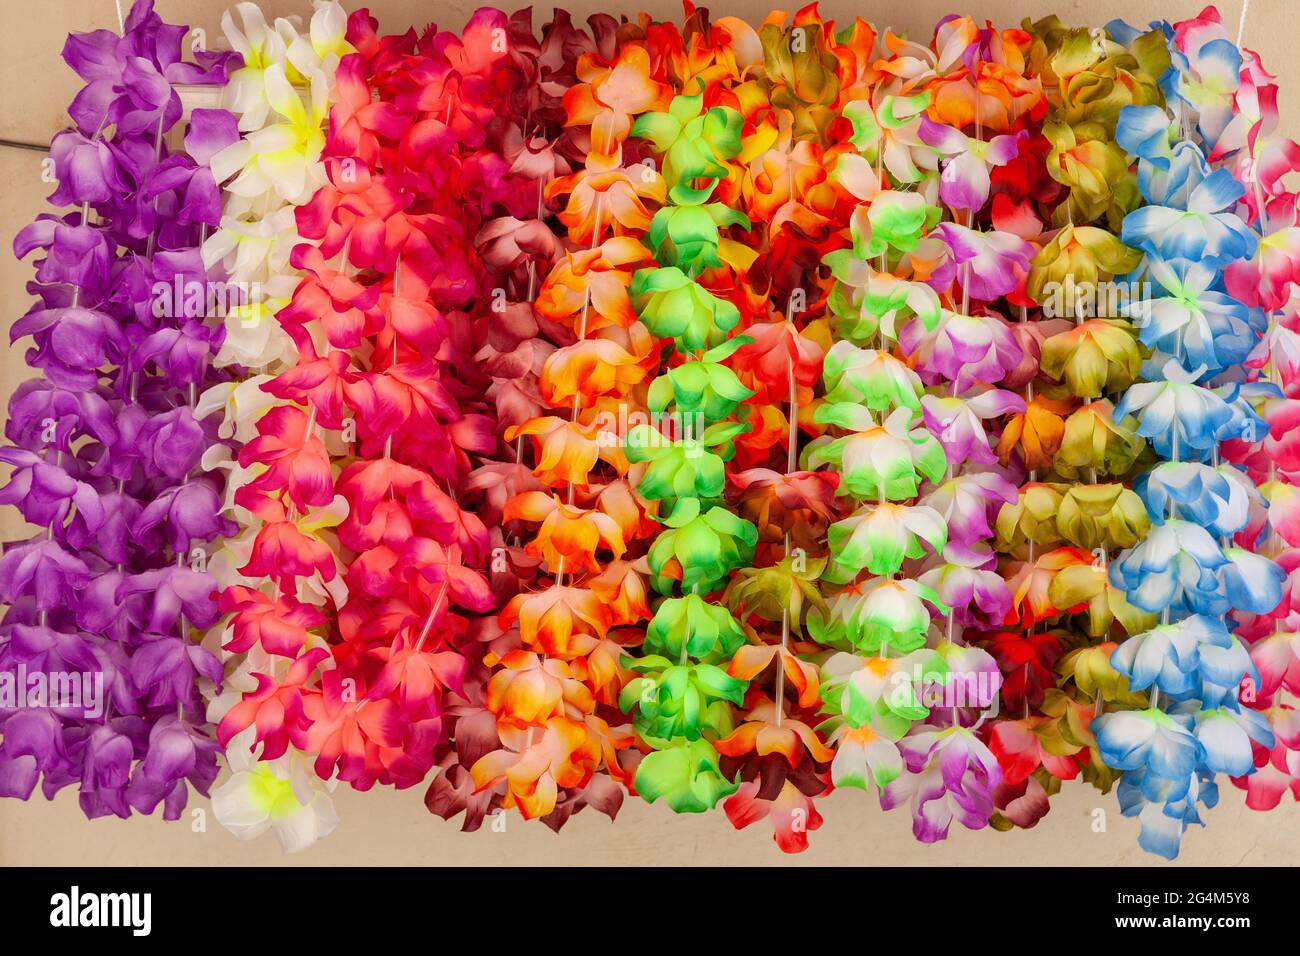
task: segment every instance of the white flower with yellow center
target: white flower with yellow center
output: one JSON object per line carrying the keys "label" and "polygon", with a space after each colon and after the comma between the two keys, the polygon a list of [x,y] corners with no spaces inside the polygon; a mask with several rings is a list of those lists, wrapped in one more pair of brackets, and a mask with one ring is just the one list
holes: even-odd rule
{"label": "white flower with yellow center", "polygon": [[230,742],[225,755],[232,773],[225,783],[213,790],[211,798],[214,814],[219,822],[240,840],[252,840],[271,829],[287,854],[303,850],[335,829],[339,821],[329,794],[335,784],[321,781],[311,772],[306,756],[293,751],[273,761],[256,761],[248,747],[252,732],[252,727]]}

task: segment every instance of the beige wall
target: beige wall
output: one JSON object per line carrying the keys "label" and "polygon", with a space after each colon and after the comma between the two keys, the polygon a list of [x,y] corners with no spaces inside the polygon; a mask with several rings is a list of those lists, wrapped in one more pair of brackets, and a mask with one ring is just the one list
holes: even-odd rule
{"label": "beige wall", "polygon": [[[464,833],[424,811],[422,790],[335,793],[342,824],[332,836],[296,857],[283,857],[270,834],[249,844],[237,842],[208,815],[204,831],[188,820],[170,824],[151,818],[84,820],[70,789],[53,802],[0,800],[0,864],[64,865],[69,864],[482,864],[853,864],[882,865],[1027,864],[1158,865],[1161,861],[1136,848],[1137,824],[1120,817],[1115,800],[1081,784],[1067,785],[1044,820],[1032,831],[970,833],[956,826],[948,842],[927,848],[914,842],[906,809],[885,814],[862,792],[839,792],[818,803],[826,821],[806,854],[787,858],[772,845],[766,821],[735,833],[720,812],[691,818],[629,799],[615,825],[589,809],[558,834],[512,817],[503,832]],[[117,26],[113,0],[6,0],[0,40],[0,139],[45,143],[67,121],[64,112],[79,84],[57,55],[68,31]],[[913,0],[856,4],[835,0],[821,4],[824,15],[844,19],[855,14],[924,37],[938,18],[956,9],[1005,25],[1053,12],[1078,25],[1099,25],[1118,15],[1136,23],[1196,15],[1203,0]],[[1220,806],[1207,814],[1209,826],[1186,835],[1180,864],[1290,864],[1300,843],[1300,807],[1290,800],[1270,814],[1246,810],[1241,793],[1225,781]],[[25,310],[29,263],[16,263],[7,251],[15,231],[41,211],[50,187],[40,180],[40,153],[0,147],[0,296],[7,326]],[[1300,137],[1300,71],[1293,63],[1300,36],[1300,4],[1293,0],[1252,0],[1245,41],[1281,79],[1283,123],[1291,136]],[[374,0],[369,6],[387,32],[434,20],[443,28],[458,28],[477,4],[413,0]],[[215,42],[225,0],[157,0],[165,19],[202,27]],[[646,9],[660,17],[677,17],[681,8],[674,0],[642,0],[620,4],[575,0],[567,6],[579,19],[596,10]],[[0,401],[25,377],[21,348],[0,354]],[[713,6],[714,12],[760,19],[770,8],[759,0],[734,0]],[[307,0],[262,0],[268,17],[308,11]],[[0,538],[20,537],[22,524],[12,509],[0,509]],[[1234,35],[1242,0],[1223,0],[1219,8]],[[1102,834],[1093,830],[1094,808],[1104,808],[1107,827]],[[551,7],[538,6],[538,23]]]}

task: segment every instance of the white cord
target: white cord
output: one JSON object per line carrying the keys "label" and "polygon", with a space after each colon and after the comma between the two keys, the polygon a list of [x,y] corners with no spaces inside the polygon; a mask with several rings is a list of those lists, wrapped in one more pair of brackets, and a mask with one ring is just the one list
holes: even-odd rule
{"label": "white cord", "polygon": [[119,33],[124,33],[124,20],[122,11],[121,0],[114,0],[116,9],[117,16],[119,23]]}
{"label": "white cord", "polygon": [[1250,0],[1243,0],[1242,10],[1240,15],[1236,45],[1239,49],[1243,42],[1245,26],[1250,5]]}

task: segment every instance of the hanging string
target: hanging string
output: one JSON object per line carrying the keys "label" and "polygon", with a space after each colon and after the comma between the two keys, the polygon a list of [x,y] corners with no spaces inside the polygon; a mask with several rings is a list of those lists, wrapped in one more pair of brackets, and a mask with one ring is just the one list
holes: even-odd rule
{"label": "hanging string", "polygon": [[1250,0],[1243,0],[1243,3],[1239,20],[1238,30],[1236,42],[1236,46],[1240,48],[1243,42],[1245,27],[1250,6]]}

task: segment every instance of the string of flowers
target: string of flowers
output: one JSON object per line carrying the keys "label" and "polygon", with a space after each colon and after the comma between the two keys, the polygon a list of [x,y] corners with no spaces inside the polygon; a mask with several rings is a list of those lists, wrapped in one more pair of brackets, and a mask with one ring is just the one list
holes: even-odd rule
{"label": "string of flowers", "polygon": [[[259,437],[258,423],[273,408],[280,417],[301,415],[301,387],[319,377],[318,362],[298,367],[299,350],[275,316],[290,303],[302,274],[290,262],[294,247],[303,242],[294,215],[326,180],[321,155],[339,59],[353,50],[344,38],[346,15],[338,2],[317,5],[305,35],[295,17],[267,24],[256,4],[240,3],[222,17],[223,34],[246,65],[232,72],[223,96],[225,105],[237,116],[242,136],[212,157],[214,176],[224,184],[222,225],[203,244],[205,265],[221,265],[226,274],[225,337],[213,363],[238,374],[202,393],[195,411],[200,418],[221,413],[217,442],[204,453],[203,468],[226,475],[224,510],[240,527],[239,535],[225,541],[208,564],[222,591],[221,608],[231,613],[223,628],[211,631],[210,650],[220,649],[228,656],[226,678],[208,706],[208,719],[219,723],[245,692],[256,689],[255,673],[274,673],[276,656],[292,656],[304,647],[324,645],[330,613],[347,597],[341,579],[300,578],[294,591],[284,592],[273,575],[244,576],[264,521],[244,503],[275,464],[244,457],[244,448]],[[213,794],[214,816],[240,839],[252,839],[271,828],[287,852],[299,851],[332,831],[338,822],[326,785],[310,772],[310,762],[294,747],[272,760],[256,761],[252,730],[245,730],[225,744],[224,755],[232,774]],[[337,499],[321,508],[307,507],[297,521],[307,528],[340,513]],[[310,356],[322,347],[324,336],[313,323]],[[304,457],[320,450],[302,448]]]}
{"label": "string of flowers", "polygon": [[[644,242],[653,258],[631,276],[631,304],[640,323],[657,339],[665,340],[668,368],[648,383],[647,406],[653,418],[627,431],[622,450],[635,469],[628,475],[647,511],[663,528],[649,527],[653,541],[645,558],[651,587],[661,596],[645,629],[640,656],[626,660],[631,674],[618,698],[620,709],[631,716],[638,744],[648,751],[635,766],[634,791],[651,804],[662,798],[674,812],[705,812],[737,788],[722,772],[716,741],[733,731],[732,706],[742,703],[745,682],[728,674],[725,665],[745,637],[736,619],[708,596],[723,589],[731,571],[751,560],[756,537],[753,525],[724,508],[725,463],[734,453],[734,439],[750,425],[729,419],[748,392],[725,363],[746,340],[726,337],[739,321],[739,309],[717,291],[726,288],[739,250],[723,236],[732,226],[749,227],[748,219],[712,195],[740,150],[741,114],[730,105],[705,106],[706,83],[691,72],[649,79],[660,90],[653,103],[646,102],[628,131],[633,138],[644,138],[662,160],[657,209],[647,225]],[[647,45],[680,43],[676,29],[666,24],[660,32],[647,31]]]}
{"label": "string of flowers", "polygon": [[[1242,216],[1260,237],[1254,257],[1229,263],[1223,279],[1230,295],[1253,310],[1260,309],[1268,317],[1264,333],[1245,363],[1255,379],[1242,387],[1268,430],[1223,442],[1224,472],[1232,466],[1243,470],[1262,496],[1249,498],[1250,520],[1234,539],[1239,546],[1261,551],[1275,560],[1286,574],[1279,604],[1264,614],[1233,612],[1236,633],[1249,644],[1250,656],[1260,675],[1257,686],[1243,685],[1240,702],[1267,718],[1276,740],[1271,749],[1252,740],[1254,772],[1231,777],[1234,785],[1246,791],[1246,805],[1255,811],[1277,808],[1287,790],[1300,800],[1300,740],[1293,697],[1300,692],[1295,594],[1297,561],[1296,486],[1300,468],[1291,436],[1295,419],[1300,339],[1296,327],[1296,193],[1288,189],[1282,177],[1297,170],[1300,146],[1278,135],[1277,87],[1253,51],[1241,48],[1237,87],[1231,92],[1230,118],[1219,133],[1210,157],[1227,165],[1245,188]],[[1222,117],[1224,90],[1214,103]]]}
{"label": "string of flowers", "polygon": [[581,50],[572,69],[576,82],[563,93],[565,135],[554,149],[576,168],[545,186],[544,201],[559,200],[563,250],[542,283],[533,307],[547,338],[528,419],[505,430],[506,442],[532,437],[534,483],[517,483],[502,512],[508,528],[532,531],[522,553],[535,562],[535,578],[505,605],[497,623],[502,634],[486,660],[496,668],[487,685],[485,703],[492,716],[469,770],[476,791],[504,809],[517,808],[526,819],[540,818],[556,829],[586,804],[614,817],[633,771],[622,760],[633,739],[616,706],[627,676],[621,662],[625,643],[638,644],[647,612],[644,564],[636,560],[653,529],[646,504],[637,494],[620,444],[627,425],[645,414],[644,382],[660,360],[651,336],[627,300],[632,271],[649,258],[637,238],[651,226],[650,205],[664,201],[663,178],[624,150],[634,115],[663,104],[668,88],[651,76],[646,40],[630,30],[612,43],[618,24],[609,17],[593,17],[590,38],[572,29],[566,16],[546,31],[547,46]]}
{"label": "string of flowers", "polygon": [[1161,459],[1135,483],[1153,523],[1147,538],[1118,557],[1109,574],[1136,608],[1160,615],[1160,624],[1122,642],[1109,659],[1133,691],[1147,691],[1146,707],[1104,713],[1091,723],[1103,761],[1124,773],[1118,788],[1121,809],[1141,822],[1140,844],[1149,851],[1172,859],[1188,824],[1201,824],[1200,807],[1217,803],[1216,773],[1244,776],[1253,771],[1253,747],[1272,748],[1275,738],[1264,716],[1241,704],[1241,684],[1248,675],[1257,687],[1260,676],[1243,643],[1224,623],[1227,612],[1267,613],[1282,597],[1283,568],[1268,558],[1220,542],[1245,528],[1254,487],[1244,472],[1212,465],[1220,440],[1262,433],[1265,426],[1234,382],[1215,389],[1212,379],[1243,361],[1261,335],[1263,317],[1223,292],[1223,270],[1232,261],[1252,258],[1258,240],[1234,210],[1246,190],[1228,168],[1211,169],[1205,150],[1214,150],[1225,113],[1218,97],[1205,95],[1207,78],[1238,69],[1240,58],[1215,18],[1202,17],[1166,28],[1175,69],[1165,83],[1169,107],[1130,106],[1121,111],[1116,139],[1138,159],[1139,186],[1148,204],[1124,217],[1123,240],[1146,255],[1138,271],[1150,280],[1156,297],[1129,306],[1151,355],[1144,369],[1148,382],[1131,386],[1115,408],[1117,418],[1133,411],[1141,434]]}
{"label": "string of flowers", "polygon": [[[233,783],[245,783],[250,800],[239,802],[235,787],[223,794],[236,821],[244,811],[254,829],[264,828],[268,814],[281,813],[285,835],[306,842],[333,825],[318,786],[294,767],[311,755],[305,701],[312,671],[330,657],[326,641],[337,631],[338,611],[350,594],[342,575],[344,555],[333,530],[348,516],[349,506],[335,488],[340,458],[345,455],[342,377],[348,361],[343,349],[354,346],[359,288],[341,273],[347,268],[346,239],[328,229],[335,180],[353,186],[359,160],[349,154],[349,121],[360,92],[368,102],[360,53],[341,57],[334,70],[335,96],[323,150],[326,181],[292,211],[300,242],[290,252],[288,266],[301,274],[286,303],[278,303],[274,317],[290,344],[282,348],[295,358],[261,389],[280,400],[257,420],[255,436],[239,449],[238,465],[254,476],[240,486],[235,501],[260,523],[250,525],[251,542],[232,554],[245,560],[235,571],[252,582],[269,581],[267,589],[232,583],[223,593],[231,651],[252,651],[231,683],[231,696],[213,703],[224,711],[217,732],[228,748],[235,737],[270,770],[246,768],[251,775],[231,777]],[[327,262],[337,256],[340,270],[331,269]],[[250,89],[256,89],[256,76],[248,75]],[[269,342],[284,340],[268,333]]]}
{"label": "string of flowers", "polygon": [[[893,201],[910,204],[918,227],[915,250],[900,259],[897,271],[941,294],[899,328],[897,344],[927,389],[919,400],[925,437],[938,448],[919,499],[907,512],[918,533],[925,534],[925,518],[934,518],[929,556],[921,546],[913,546],[906,575],[931,591],[926,597],[941,616],[908,650],[903,667],[913,673],[911,695],[894,704],[906,732],[897,743],[902,772],[882,789],[882,807],[911,802],[914,835],[925,843],[945,838],[953,818],[972,830],[987,825],[1001,770],[980,736],[982,710],[992,705],[1002,679],[990,654],[971,643],[967,633],[1000,624],[1012,601],[986,539],[992,532],[990,517],[1000,504],[1014,500],[1014,484],[996,464],[986,423],[1024,410],[1019,396],[996,385],[1023,365],[1023,351],[996,302],[1021,288],[1032,248],[1015,233],[983,229],[993,172],[1016,159],[1042,99],[1036,84],[1023,77],[1025,37],[1018,31],[980,30],[970,19],[950,18],[936,30],[929,68],[910,78],[925,90],[915,135],[919,144],[932,150],[942,171],[922,173],[915,197]],[[951,220],[938,222],[945,206]]]}
{"label": "string of flowers", "polygon": [[[928,47],[904,42],[886,30],[868,77],[878,82],[851,85],[835,106],[848,124],[846,150],[836,158],[832,178],[847,189],[847,214],[838,226],[840,248],[823,255],[834,281],[827,300],[834,343],[826,353],[822,379],[825,393],[812,418],[829,431],[811,441],[803,457],[808,466],[831,465],[838,506],[828,533],[829,556],[820,578],[828,600],[808,613],[809,634],[834,652],[821,661],[820,689],[825,719],[817,728],[836,752],[830,769],[834,785],[882,792],[905,772],[897,742],[926,708],[920,707],[910,665],[926,659],[926,678],[942,680],[941,665],[924,649],[932,607],[945,610],[932,588],[913,579],[896,578],[905,561],[943,548],[948,533],[940,514],[915,502],[923,476],[940,479],[945,467],[943,449],[921,424],[923,382],[906,360],[895,355],[901,327],[914,319],[932,330],[939,320],[939,296],[925,281],[929,267],[948,255],[945,245],[927,234],[934,222],[922,193],[913,189],[937,169],[937,154],[917,139],[922,112],[931,101],[922,77],[894,75],[899,55],[920,54],[928,65],[935,59]],[[871,41],[857,60],[874,56]]]}
{"label": "string of flowers", "polygon": [[[473,353],[472,324],[490,308],[497,278],[470,257],[483,212],[501,204],[521,184],[504,177],[505,161],[479,149],[495,107],[484,91],[509,89],[507,50],[504,14],[483,10],[461,34],[378,37],[373,20],[359,13],[349,20],[348,39],[360,52],[339,67],[341,103],[330,126],[345,157],[331,169],[331,185],[313,200],[325,236],[319,249],[299,249],[330,297],[347,301],[349,312],[331,332],[330,345],[348,351],[336,384],[322,397],[319,385],[310,393],[322,424],[337,427],[344,406],[355,423],[359,454],[338,474],[337,489],[349,505],[338,539],[353,557],[347,566],[348,602],[339,609],[339,636],[328,652],[312,650],[297,660],[287,682],[300,699],[292,732],[316,755],[315,772],[365,790],[377,782],[406,788],[422,781],[445,754],[450,739],[446,710],[462,690],[471,660],[461,651],[470,621],[453,607],[479,614],[491,608],[493,599],[485,577],[490,538],[480,519],[457,504],[458,491],[472,467],[471,456],[495,450],[494,425],[463,367]],[[336,248],[358,273],[352,280],[322,264]],[[334,662],[315,687],[300,687],[328,654]]]}
{"label": "string of flowers", "polygon": [[[85,816],[151,814],[161,803],[165,819],[178,820],[193,788],[205,796],[217,773],[217,746],[204,719],[198,679],[222,680],[220,661],[193,641],[190,628],[206,629],[218,618],[210,574],[190,564],[192,548],[235,529],[220,513],[220,484],[195,471],[212,436],[193,410],[197,390],[211,380],[211,355],[220,347],[222,330],[206,324],[206,297],[173,294],[208,283],[199,248],[204,231],[218,225],[221,200],[208,160],[235,135],[233,117],[223,110],[194,110],[186,123],[177,85],[223,85],[233,56],[199,51],[193,63],[181,59],[187,28],[161,21],[149,0],[136,0],[118,35],[106,30],[69,35],[63,58],[86,83],[69,109],[74,126],[55,135],[50,155],[58,184],[50,202],[80,209],[64,215],[45,213],[19,233],[13,246],[19,258],[39,250],[33,292],[39,300],[11,329],[11,338],[33,337],[27,361],[43,375],[19,386],[9,404],[7,435],[15,444],[0,451],[13,470],[0,498],[42,529],[28,541],[9,544],[0,560],[0,597],[8,606],[0,639],[0,661],[35,697],[6,700],[0,714],[0,794],[27,799],[39,782],[47,799],[74,784]],[[174,147],[171,136],[184,132],[183,148]],[[83,693],[68,697],[69,682]]]}
{"label": "string of flowers", "polygon": [[[820,675],[817,665],[805,656],[818,650],[806,632],[809,609],[824,604],[816,582],[826,563],[825,534],[835,512],[835,475],[800,468],[801,433],[817,435],[824,429],[812,420],[828,335],[825,315],[826,284],[817,267],[820,253],[839,238],[832,225],[845,220],[853,193],[837,181],[824,118],[845,88],[855,88],[868,65],[874,33],[861,19],[854,22],[843,50],[836,50],[834,27],[809,7],[789,18],[772,15],[753,36],[730,26],[732,47],[762,49],[761,98],[744,95],[745,73],[730,78],[724,97],[747,111],[742,129],[740,169],[719,186],[723,203],[742,205],[751,228],[744,244],[751,259],[732,264],[742,320],[727,344],[740,343],[729,361],[747,393],[740,407],[750,430],[737,437],[735,458],[728,464],[727,500],[758,531],[753,566],[735,570],[723,597],[749,642],[734,651],[727,674],[748,682],[740,725],[716,742],[724,775],[741,786],[722,806],[737,829],[768,818],[775,843],[785,852],[801,852],[822,822],[814,799],[830,791],[831,750],[817,733]],[[829,68],[829,51],[846,72],[843,81]]]}
{"label": "string of flowers", "polygon": [[[564,128],[568,118],[562,94],[576,83],[577,60],[611,30],[612,18],[592,17],[593,36],[577,30],[561,10],[536,39],[528,12],[512,17],[508,37],[512,66],[521,72],[517,86],[493,111],[510,123],[493,136],[515,182],[505,214],[485,221],[474,240],[482,258],[498,276],[491,309],[484,311],[476,340],[485,343],[475,356],[485,375],[486,394],[497,422],[498,450],[470,475],[465,487],[492,536],[491,583],[498,610],[516,606],[538,582],[542,560],[521,541],[522,522],[505,517],[513,501],[554,481],[553,474],[579,475],[588,455],[599,457],[602,431],[546,414],[551,379],[542,377],[556,348],[572,343],[571,320],[585,300],[592,328],[606,321],[593,317],[630,312],[625,292],[600,251],[565,260],[563,242],[552,229],[549,184],[568,175],[585,154],[581,127]],[[521,643],[521,625],[505,625],[495,610],[470,622],[481,661],[465,691],[469,703],[453,710],[456,745],[426,794],[427,808],[446,819],[464,810],[463,830],[476,830],[487,816],[500,814],[510,790],[494,778],[481,787],[473,772],[482,757],[520,744],[515,725],[535,726],[549,715],[530,710],[560,685],[550,679],[557,672],[580,679],[584,661],[566,673],[543,661],[542,642]],[[589,803],[613,816],[621,803],[622,790],[605,774],[597,774],[583,787],[570,785],[556,792],[542,820],[556,830]],[[608,580],[607,604],[625,608],[623,620],[636,621],[629,612],[643,588],[615,562],[610,574],[589,580],[593,591]],[[593,658],[604,679],[607,651]],[[526,464],[529,450],[535,451],[536,472]],[[519,803],[527,817],[537,803]]]}
{"label": "string of flowers", "polygon": [[1065,781],[1082,777],[1106,793],[1114,783],[1114,771],[1102,763],[1087,728],[1091,718],[1113,702],[1128,703],[1126,688],[1104,663],[1116,639],[1149,626],[1155,620],[1129,604],[1106,577],[1112,554],[1137,542],[1149,526],[1140,498],[1124,483],[1146,445],[1133,422],[1114,415],[1113,398],[1137,379],[1143,357],[1135,331],[1120,309],[1131,297],[1106,294],[1121,285],[1112,280],[1137,266],[1141,257],[1107,229],[1142,200],[1123,150],[1113,140],[1121,107],[1161,101],[1157,87],[1163,42],[1157,31],[1114,38],[1099,31],[1068,27],[1053,17],[1034,23],[1029,56],[1043,82],[1047,108],[1040,145],[1029,150],[1044,166],[1035,175],[1022,167],[1021,174],[1043,180],[1012,207],[1004,200],[1000,215],[1038,248],[1025,285],[1029,303],[1017,328],[1032,360],[1025,382],[1026,412],[1010,422],[997,449],[1004,460],[1018,460],[1029,474],[1016,503],[1005,506],[998,517],[998,542],[1014,592],[1010,623],[1020,628],[996,634],[989,646],[1004,670],[1003,705],[1014,714],[991,728],[990,744],[1004,770],[995,827],[1032,826],[1049,810],[1049,798]]}

